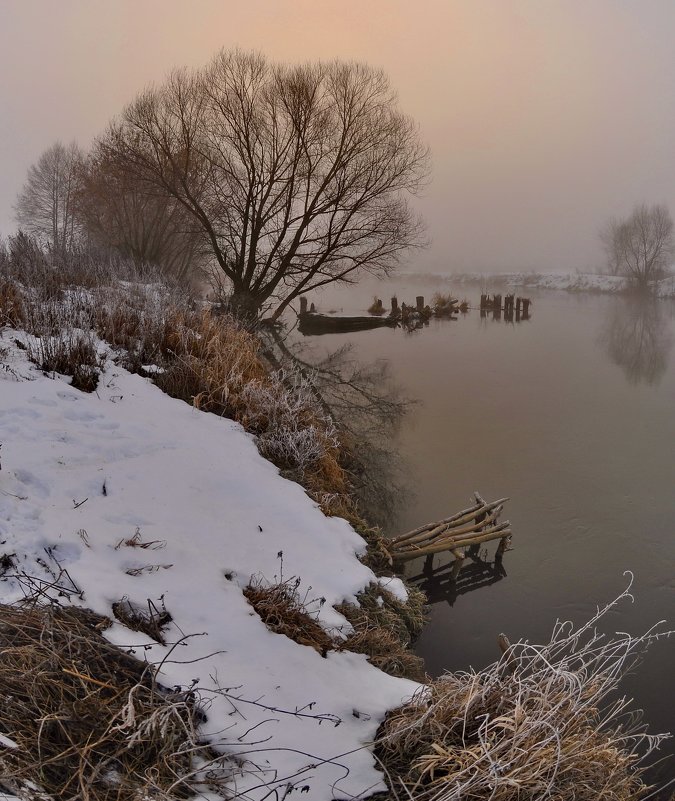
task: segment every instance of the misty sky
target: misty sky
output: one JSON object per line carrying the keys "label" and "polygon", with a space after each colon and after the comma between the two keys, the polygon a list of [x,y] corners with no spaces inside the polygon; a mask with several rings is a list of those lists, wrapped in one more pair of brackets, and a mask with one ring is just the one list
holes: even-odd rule
{"label": "misty sky", "polygon": [[431,248],[411,258],[409,267],[437,271],[533,269],[546,271],[595,268],[602,262],[596,231],[609,216],[627,213],[636,202],[666,202],[675,214],[675,1],[659,0],[339,0],[0,0],[0,232],[14,230],[13,204],[30,164],[56,140],[76,140],[84,147],[138,91],[177,65],[202,65],[222,46],[259,50],[277,60],[298,61],[335,57],[361,60],[386,70],[399,92],[402,109],[413,115],[433,153],[433,177],[419,204],[428,224]]}

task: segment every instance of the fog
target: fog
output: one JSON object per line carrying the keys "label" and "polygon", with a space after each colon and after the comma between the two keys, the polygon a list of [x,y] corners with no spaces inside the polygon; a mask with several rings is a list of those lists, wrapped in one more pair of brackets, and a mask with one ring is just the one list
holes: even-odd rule
{"label": "fog", "polygon": [[430,248],[409,258],[407,269],[441,272],[467,270],[585,270],[600,267],[602,257],[596,232],[609,216],[625,214],[637,202],[666,202],[675,212],[675,5],[669,0],[553,0],[425,0],[417,4],[406,0],[262,0],[114,0],[3,0],[0,8],[0,232],[14,230],[13,204],[30,164],[56,140],[76,140],[84,147],[141,88],[162,78],[172,66],[204,64],[218,48],[235,46],[262,51],[272,58],[289,61],[338,58],[364,61],[385,70],[398,90],[402,108],[416,118],[433,155],[432,179],[417,203],[428,224]]}

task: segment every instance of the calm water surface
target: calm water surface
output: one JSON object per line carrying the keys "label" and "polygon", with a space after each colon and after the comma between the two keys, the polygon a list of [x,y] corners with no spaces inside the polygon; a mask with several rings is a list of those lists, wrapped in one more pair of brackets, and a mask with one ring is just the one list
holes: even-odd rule
{"label": "calm water surface", "polygon": [[[323,349],[351,342],[359,359],[386,358],[405,394],[420,401],[405,421],[398,446],[413,495],[395,520],[391,531],[400,532],[467,507],[475,489],[488,500],[510,496],[504,515],[512,521],[514,550],[504,555],[505,576],[494,569],[491,545],[486,566],[476,565],[454,585],[438,581],[426,584],[433,601],[432,617],[417,646],[431,673],[488,665],[498,657],[497,636],[502,631],[513,640],[547,641],[556,618],[583,622],[627,585],[624,571],[633,571],[635,604],[625,603],[605,620],[606,630],[640,633],[664,618],[675,629],[675,358],[672,347],[675,336],[675,303],[646,303],[614,297],[547,292],[535,295],[531,319],[518,325],[481,318],[476,310],[456,322],[436,321],[414,335],[390,329],[316,338]],[[675,731],[675,637],[652,646],[637,673],[626,681],[626,689],[643,709],[652,731]],[[327,292],[315,298],[319,309],[361,313],[375,294],[414,303],[415,294],[433,295],[434,285],[397,282]],[[477,304],[480,288],[458,289],[455,294]],[[675,759],[660,771],[663,778],[675,778]],[[435,557],[434,568],[442,568],[446,557]],[[671,740],[664,751],[675,753]],[[409,572],[420,572],[421,560]]]}

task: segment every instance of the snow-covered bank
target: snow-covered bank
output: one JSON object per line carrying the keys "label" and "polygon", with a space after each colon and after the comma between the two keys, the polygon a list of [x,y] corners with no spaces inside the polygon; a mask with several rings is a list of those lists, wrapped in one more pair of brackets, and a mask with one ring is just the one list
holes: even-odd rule
{"label": "snow-covered bank", "polygon": [[[469,273],[453,274],[425,274],[401,273],[399,277],[409,279],[442,281],[452,286],[479,285],[488,289],[493,286],[502,286],[518,288],[556,290],[572,292],[588,292],[619,293],[626,292],[629,288],[629,281],[623,277],[590,273],[560,273],[509,272],[490,274]],[[675,275],[658,282],[654,288],[655,294],[662,298],[675,298]]]}
{"label": "snow-covered bank", "polygon": [[[220,748],[241,758],[243,766],[231,783],[244,798],[263,798],[273,785],[297,784],[312,799],[363,797],[385,787],[367,745],[386,712],[414,692],[415,683],[390,677],[371,666],[361,654],[329,652],[325,659],[314,649],[268,631],[241,593],[253,574],[280,578],[299,575],[309,598],[316,598],[317,618],[328,628],[348,625],[334,607],[376,579],[355,557],[366,545],[344,520],[325,517],[299,486],[280,477],[276,468],[259,456],[252,438],[233,422],[194,409],[161,393],[150,381],[108,363],[94,395],[71,388],[66,379],[45,377],[12,342],[18,333],[5,330],[0,339],[5,369],[0,370],[0,554],[12,555],[15,571],[46,578],[64,569],[83,594],[72,601],[111,617],[111,604],[125,597],[142,606],[165,603],[173,618],[163,646],[116,623],[105,636],[155,664],[166,658],[159,679],[167,685],[198,686],[210,703],[203,732]],[[0,603],[22,598],[21,583],[5,576],[0,582]],[[148,549],[126,545],[137,534]],[[170,648],[188,635],[169,655]]]}

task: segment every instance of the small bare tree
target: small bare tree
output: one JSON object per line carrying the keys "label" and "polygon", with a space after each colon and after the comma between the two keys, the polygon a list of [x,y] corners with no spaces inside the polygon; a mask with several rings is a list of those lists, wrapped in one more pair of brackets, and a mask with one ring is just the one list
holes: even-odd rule
{"label": "small bare tree", "polygon": [[204,71],[173,73],[162,88],[145,91],[128,108],[107,135],[117,159],[140,179],[178,200],[199,225],[217,264],[232,285],[233,306],[255,316],[266,310],[276,320],[290,303],[301,294],[332,282],[355,280],[360,272],[387,273],[404,250],[420,243],[421,225],[405,198],[419,189],[427,170],[427,150],[420,142],[415,123],[398,110],[396,96],[384,74],[361,64],[331,62],[292,67],[272,64],[259,55],[222,51]]}
{"label": "small bare tree", "polygon": [[165,273],[180,279],[197,274],[202,265],[202,232],[191,214],[172,196],[140,180],[116,161],[113,150],[103,137],[96,143],[84,164],[76,198],[77,213],[89,242],[98,246],[116,251],[121,255],[132,259],[137,265],[156,265]]}
{"label": "small bare tree", "polygon": [[668,209],[663,203],[649,206],[643,204],[635,208],[630,216],[624,220],[612,219],[601,233],[601,238],[606,252],[608,271],[614,275],[623,275],[630,279],[636,286],[643,288],[666,274],[672,262],[675,251],[675,241],[673,235],[674,225]]}
{"label": "small bare tree", "polygon": [[64,252],[72,249],[78,234],[78,228],[75,205],[75,198],[83,157],[83,153],[75,142],[65,145],[58,141],[42,154],[36,163],[29,168],[26,182],[19,194],[15,208],[17,220],[22,229],[49,244],[57,251]]}

